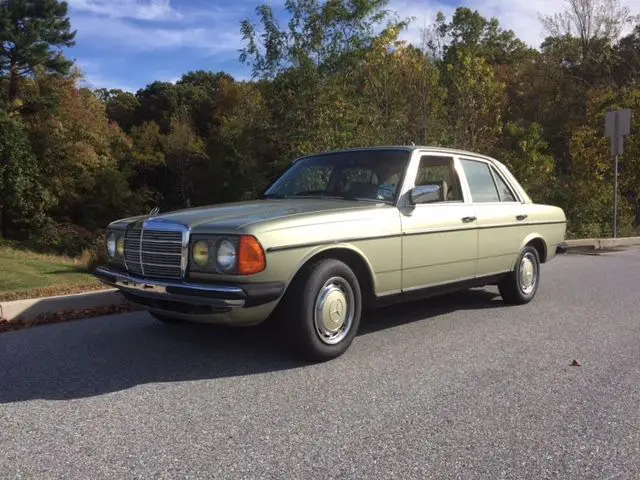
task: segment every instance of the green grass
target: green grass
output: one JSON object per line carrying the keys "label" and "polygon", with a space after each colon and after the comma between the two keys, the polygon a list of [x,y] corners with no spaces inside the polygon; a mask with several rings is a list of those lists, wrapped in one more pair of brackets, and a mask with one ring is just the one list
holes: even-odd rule
{"label": "green grass", "polygon": [[0,245],[0,300],[6,300],[71,293],[86,290],[92,290],[100,286],[99,282],[87,272],[82,259],[76,259],[60,256],[38,253],[21,248],[19,244],[2,241]]}

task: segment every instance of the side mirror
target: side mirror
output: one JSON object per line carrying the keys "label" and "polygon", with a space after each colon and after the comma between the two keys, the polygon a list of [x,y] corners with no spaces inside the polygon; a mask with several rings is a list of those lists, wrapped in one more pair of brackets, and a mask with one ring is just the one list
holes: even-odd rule
{"label": "side mirror", "polygon": [[437,202],[442,200],[441,196],[442,192],[441,186],[433,184],[428,185],[423,185],[414,187],[410,192],[410,200],[411,204],[417,204]]}

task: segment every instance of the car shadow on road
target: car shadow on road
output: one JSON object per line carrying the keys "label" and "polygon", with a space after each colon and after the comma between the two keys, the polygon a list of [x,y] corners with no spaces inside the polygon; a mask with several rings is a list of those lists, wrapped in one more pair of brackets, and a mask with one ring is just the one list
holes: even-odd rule
{"label": "car shadow on road", "polygon": [[401,303],[371,311],[363,319],[359,334],[363,335],[418,321],[426,320],[460,310],[477,310],[501,308],[507,306],[502,301],[499,294],[485,289],[473,289],[443,295],[424,300]]}
{"label": "car shadow on road", "polygon": [[[38,399],[57,400],[84,398],[120,391],[147,383],[178,382],[258,374],[306,367],[306,363],[295,358],[284,348],[277,333],[268,324],[247,328],[229,328],[206,325],[165,325],[150,318],[146,313],[137,313],[39,327],[0,335],[0,404]],[[418,302],[412,302],[367,313],[363,320],[360,335],[367,335],[412,322],[423,321],[458,310],[494,308],[502,306],[502,302],[493,300],[497,294],[484,290],[470,290]]]}

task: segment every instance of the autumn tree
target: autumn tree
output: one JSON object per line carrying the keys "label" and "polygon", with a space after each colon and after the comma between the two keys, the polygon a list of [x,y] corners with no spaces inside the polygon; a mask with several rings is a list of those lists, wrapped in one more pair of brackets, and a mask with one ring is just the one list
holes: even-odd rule
{"label": "autumn tree", "polygon": [[442,125],[446,92],[442,85],[439,68],[421,50],[398,39],[399,31],[389,28],[384,35],[377,39],[365,56],[362,71],[362,102],[359,107],[370,123],[370,137],[364,137],[359,133],[358,137],[363,141],[374,143],[409,144],[436,144],[441,142],[443,132]]}
{"label": "autumn tree", "polygon": [[16,235],[25,235],[41,226],[45,220],[47,193],[38,182],[38,170],[36,160],[31,149],[28,136],[19,120],[9,118],[5,112],[0,111],[0,221],[3,238],[9,238]]}
{"label": "autumn tree", "polygon": [[203,138],[207,138],[210,134],[218,129],[228,111],[233,108],[237,100],[234,96],[233,85],[235,81],[231,75],[223,72],[209,72],[202,70],[188,72],[176,82],[176,90],[178,98],[178,104],[187,108],[193,127],[198,135]]}
{"label": "autumn tree", "polygon": [[136,116],[140,107],[140,100],[132,93],[117,89],[98,89],[95,93],[98,98],[105,104],[108,118],[112,121],[117,123],[124,132],[129,133],[137,121]]}
{"label": "autumn tree", "polygon": [[171,172],[174,186],[170,191],[174,191],[173,200],[169,200],[173,204],[180,207],[191,207],[193,199],[194,168],[198,163],[206,161],[205,145],[203,140],[197,136],[186,108],[182,108],[175,113],[171,120],[169,134],[162,139],[162,143],[168,170]]}
{"label": "autumn tree", "polygon": [[154,81],[136,93],[136,97],[138,101],[138,107],[136,110],[136,124],[139,125],[149,122],[153,122],[157,124],[161,133],[165,134],[169,132],[171,119],[175,112],[178,105],[178,93],[175,85],[169,82]]}

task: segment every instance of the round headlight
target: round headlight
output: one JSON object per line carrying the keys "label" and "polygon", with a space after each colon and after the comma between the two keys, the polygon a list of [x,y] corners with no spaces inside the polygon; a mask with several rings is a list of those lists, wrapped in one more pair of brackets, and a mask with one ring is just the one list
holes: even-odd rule
{"label": "round headlight", "polygon": [[197,266],[202,267],[206,266],[209,260],[209,246],[207,242],[202,240],[199,240],[194,243],[192,251],[193,260]]}
{"label": "round headlight", "polygon": [[124,256],[124,236],[120,235],[117,237],[116,244],[116,250],[118,255],[120,256]]}
{"label": "round headlight", "polygon": [[235,245],[231,242],[227,240],[223,240],[220,244],[218,248],[217,255],[217,265],[219,269],[224,272],[229,272],[235,267],[236,263],[236,249]]}
{"label": "round headlight", "polygon": [[110,233],[107,238],[107,251],[109,256],[113,258],[116,254],[116,237],[115,233]]}

